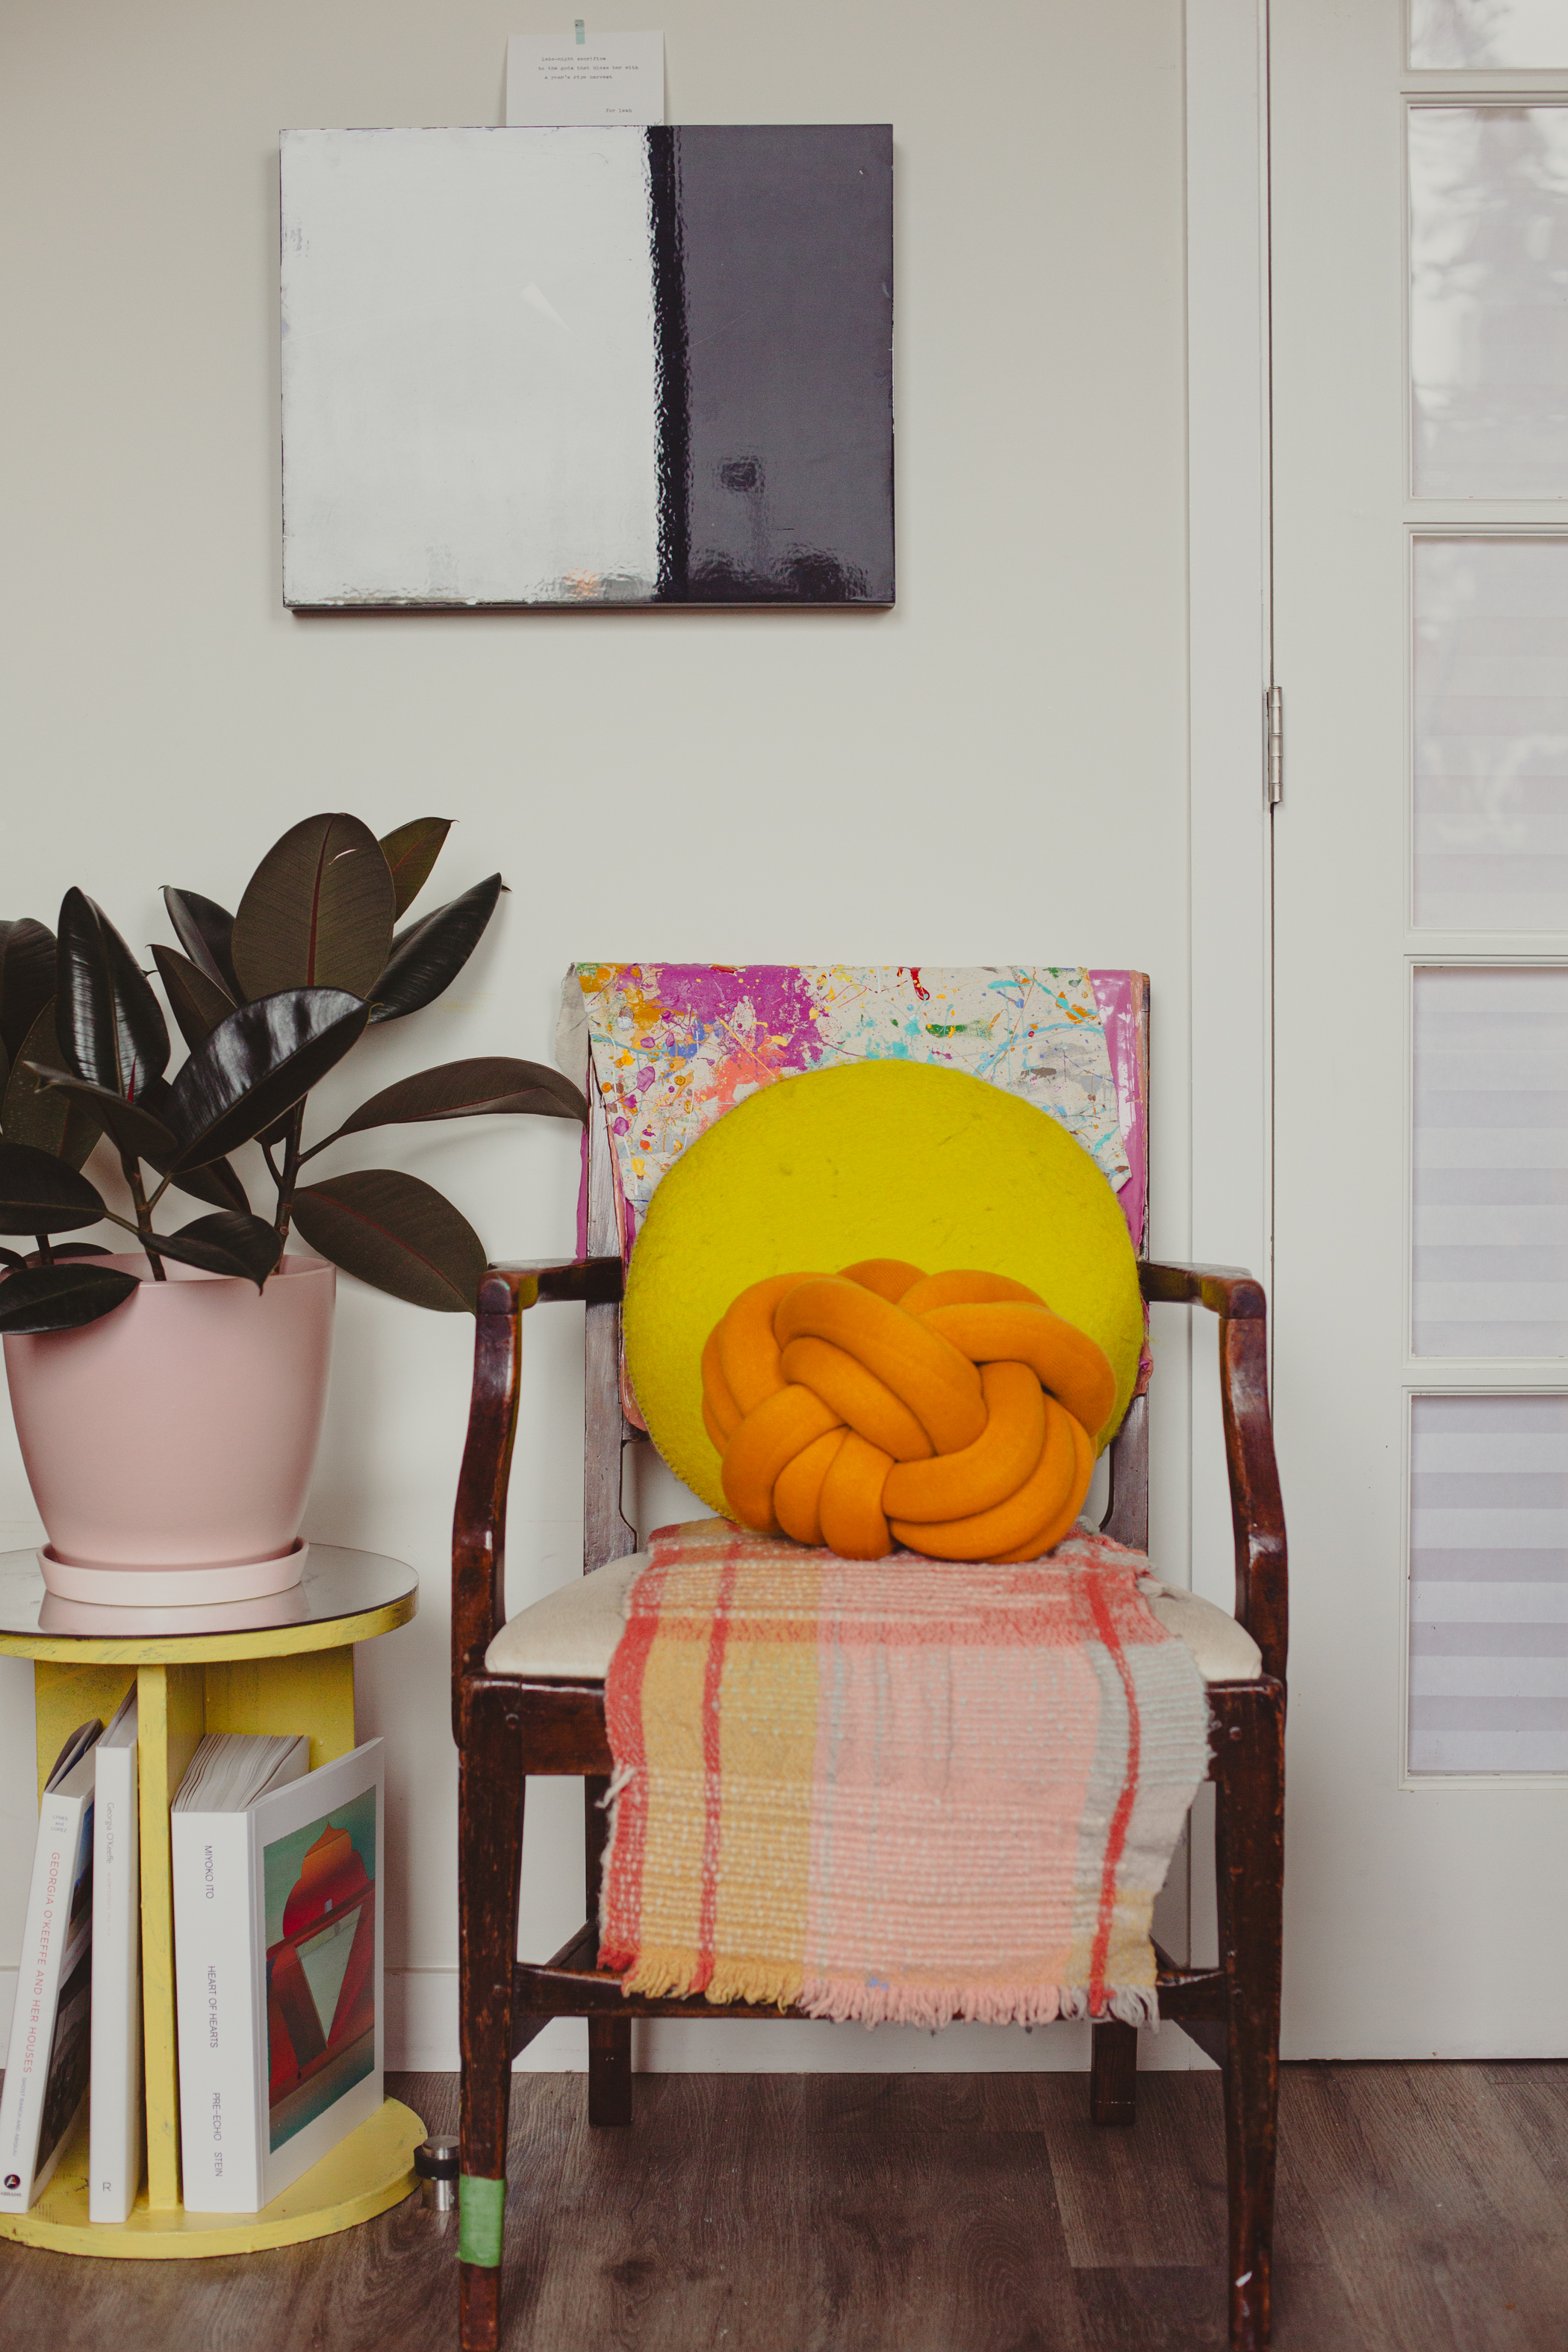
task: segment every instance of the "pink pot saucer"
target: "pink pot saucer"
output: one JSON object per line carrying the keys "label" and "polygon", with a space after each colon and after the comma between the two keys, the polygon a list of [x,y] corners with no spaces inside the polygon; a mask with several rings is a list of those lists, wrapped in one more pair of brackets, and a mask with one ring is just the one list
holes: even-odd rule
{"label": "pink pot saucer", "polygon": [[308,1541],[298,1538],[285,1551],[261,1559],[174,1568],[100,1566],[64,1560],[48,1543],[39,1548],[37,1556],[47,1591],[66,1601],[125,1608],[191,1608],[258,1600],[287,1591],[298,1584],[309,1550]]}

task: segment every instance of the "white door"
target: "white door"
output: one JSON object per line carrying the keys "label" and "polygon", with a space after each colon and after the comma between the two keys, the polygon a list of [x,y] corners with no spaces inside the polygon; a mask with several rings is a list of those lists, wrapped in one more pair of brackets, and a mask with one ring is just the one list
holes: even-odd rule
{"label": "white door", "polygon": [[1273,0],[1271,11],[1275,669],[1285,700],[1285,797],[1275,816],[1275,1397],[1292,1569],[1286,2046],[1292,2055],[1550,2055],[1568,2051],[1563,1954],[1568,1943],[1568,0]]}

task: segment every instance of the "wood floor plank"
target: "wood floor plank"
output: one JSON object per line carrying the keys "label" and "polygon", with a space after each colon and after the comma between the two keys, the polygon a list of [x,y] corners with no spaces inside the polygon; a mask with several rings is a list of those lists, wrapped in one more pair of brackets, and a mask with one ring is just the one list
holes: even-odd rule
{"label": "wood floor plank", "polygon": [[1501,2105],[1522,2147],[1563,2209],[1564,2220],[1568,2223],[1568,2065],[1559,2062],[1480,2062],[1476,2068]]}
{"label": "wood floor plank", "polygon": [[[840,2346],[914,2352],[1012,2352],[1024,2340],[1046,2352],[1081,2352],[1081,2339],[1046,2151],[1031,2105],[998,2078],[976,2078],[955,2093],[952,2078],[819,2077],[756,2077],[742,2110],[727,2077],[638,2078],[633,2133],[531,2134],[511,2171],[523,2204],[509,2210],[508,2306],[518,2342],[561,2347],[608,2343],[641,2351],[832,2352]],[[560,2167],[547,2190],[538,2168]]]}
{"label": "wood floor plank", "polygon": [[1225,2266],[1192,2266],[1083,2267],[1074,2273],[1087,2352],[1224,2352],[1227,2340]]}
{"label": "wood floor plank", "polygon": [[1086,2352],[1046,2139],[1027,2076],[876,2076],[847,2078],[805,2077],[813,2196],[811,2239],[819,2297],[815,2327],[802,2342],[828,2352],[841,2347],[925,2352]]}
{"label": "wood floor plank", "polygon": [[1478,2067],[1389,2064],[1293,2068],[1289,2132],[1297,2179],[1315,2207],[1333,2265],[1373,2352],[1560,2352],[1568,2336],[1568,2250],[1560,2200],[1532,2164],[1503,2100]]}
{"label": "wood floor plank", "polygon": [[[590,2130],[582,2075],[514,2077],[507,2256],[505,2352],[1205,2352],[1225,2343],[1223,2147],[1215,2078],[1197,2074],[1141,2077],[1139,2125],[1130,2132],[1094,2129],[1081,2076],[639,2076],[632,2130]],[[1275,2352],[1562,2352],[1568,2344],[1568,2064],[1288,2067],[1283,2073]],[[80,2261],[0,2244],[0,2343],[81,2352],[450,2352],[455,2339],[455,2231],[414,2200],[356,2231],[277,2253],[174,2264]],[[455,2127],[456,2078],[426,2075],[390,2083],[435,2131]]]}
{"label": "wood floor plank", "polygon": [[1086,2078],[1060,2074],[1011,2078],[1033,2084],[1047,2139],[1067,2247],[1075,2269],[1224,2267],[1226,2223],[1224,2129],[1218,2074],[1174,2073],[1139,2075],[1136,2125],[1130,2128],[1095,2126],[1089,2120]]}

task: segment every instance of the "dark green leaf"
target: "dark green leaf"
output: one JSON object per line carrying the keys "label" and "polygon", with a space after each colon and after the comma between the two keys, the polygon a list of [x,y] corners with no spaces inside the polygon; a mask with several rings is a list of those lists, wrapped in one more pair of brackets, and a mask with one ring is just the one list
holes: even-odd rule
{"label": "dark green leaf", "polygon": [[440,1193],[416,1178],[391,1170],[369,1170],[348,1174],[297,1192],[293,1206],[294,1225],[311,1248],[359,1279],[407,1302],[440,1311],[473,1311],[486,1263],[485,1248],[471,1226]]}
{"label": "dark green leaf", "polygon": [[93,901],[73,887],[61,903],[57,953],[56,1023],[58,1043],[69,1072],[132,1101],[141,1096],[148,1081],[162,1076],[169,1058],[169,1033],[155,995],[124,940]]}
{"label": "dark green leaf", "polygon": [[394,942],[385,967],[374,985],[374,1024],[405,1016],[427,1005],[445,990],[468,961],[490,919],[503,886],[497,873],[408,928]]}
{"label": "dark green leaf", "polygon": [[394,920],[402,918],[426,881],[451,826],[451,820],[426,817],[411,821],[382,838],[381,846],[393,877],[395,891]]}
{"label": "dark green leaf", "polygon": [[[50,1246],[50,1258],[56,1262],[67,1260],[106,1256],[119,1254],[105,1245],[81,1243],[59,1243]],[[29,1254],[27,1263],[34,1264],[42,1262],[38,1253]]]}
{"label": "dark green leaf", "polygon": [[421,1123],[485,1114],[527,1114],[571,1118],[585,1125],[588,1109],[582,1095],[570,1080],[545,1066],[508,1057],[480,1057],[442,1065],[394,1084],[366,1101],[331,1136],[313,1147],[308,1158],[342,1136],[393,1123]]}
{"label": "dark green leaf", "polygon": [[[34,1066],[33,1075],[53,1090],[82,1107],[110,1136],[125,1160],[145,1160],[155,1165],[175,1155],[177,1140],[159,1117],[142,1102],[128,1102],[110,1090],[65,1074],[53,1074],[43,1065]],[[159,1095],[169,1091],[158,1082]]]}
{"label": "dark green leaf", "polygon": [[151,950],[173,1013],[188,1048],[195,1051],[222,1019],[235,1009],[236,1000],[189,959],[156,942]]}
{"label": "dark green leaf", "polygon": [[90,1262],[77,1261],[70,1264],[31,1267],[6,1275],[0,1284],[0,1335],[48,1333],[77,1328],[95,1321],[121,1305],[140,1287],[137,1276],[116,1268],[94,1266]]}
{"label": "dark green leaf", "polygon": [[223,908],[197,893],[164,886],[163,896],[173,925],[187,956],[214,985],[221,988],[233,1003],[238,1003],[241,993],[233,966],[232,940],[235,918]]}
{"label": "dark green leaf", "polygon": [[46,926],[30,918],[0,921],[0,1043],[9,1064],[14,1064],[38,1015],[55,993],[55,936]]}
{"label": "dark green leaf", "polygon": [[0,1247],[0,1264],[10,1269],[20,1269],[27,1264],[28,1260],[17,1253],[4,1247]]}
{"label": "dark green leaf", "polygon": [[48,1152],[0,1138],[0,1232],[39,1234],[75,1229],[99,1222],[105,1214],[104,1204],[95,1187],[78,1171]]}
{"label": "dark green leaf", "polygon": [[55,1027],[54,1003],[52,996],[37,1015],[7,1080],[0,1108],[0,1129],[8,1139],[48,1152],[77,1169],[84,1163],[101,1133],[99,1122],[81,1101],[73,1099],[51,1087],[48,1077],[64,1070]]}
{"label": "dark green leaf", "polygon": [[[243,1185],[228,1159],[222,1159],[193,1170],[183,1170],[170,1177],[174,1190],[217,1208],[248,1215],[251,1208]],[[158,1167],[160,1175],[171,1173],[168,1170]]]}
{"label": "dark green leaf", "polygon": [[341,990],[298,988],[237,1007],[189,1058],[170,1089],[169,1122],[180,1140],[173,1169],[180,1172],[210,1164],[262,1131],[307,1092],[354,1044],[365,1026],[369,1009],[355,997]]}
{"label": "dark green leaf", "polygon": [[[171,1179],[176,1189],[216,1208],[250,1214],[250,1204],[239,1179],[226,1159],[192,1171],[182,1171]],[[140,1153],[161,1176],[170,1175],[172,1163],[178,1154],[178,1141],[172,1129],[172,1089],[163,1079],[152,1083],[135,1111],[152,1115],[153,1123],[162,1129],[162,1137],[155,1136],[149,1126],[142,1129],[142,1148]]]}
{"label": "dark green leaf", "polygon": [[251,1001],[303,987],[333,988],[367,999],[386,961],[392,942],[395,893],[393,877],[380,845],[363,823],[346,814],[322,814],[295,826],[269,850],[246,888],[236,919],[232,950],[241,992]]}
{"label": "dark green leaf", "polygon": [[159,1255],[209,1272],[251,1279],[259,1290],[278,1262],[282,1244],[275,1228],[254,1216],[226,1211],[194,1221],[173,1235],[157,1234],[153,1245]]}

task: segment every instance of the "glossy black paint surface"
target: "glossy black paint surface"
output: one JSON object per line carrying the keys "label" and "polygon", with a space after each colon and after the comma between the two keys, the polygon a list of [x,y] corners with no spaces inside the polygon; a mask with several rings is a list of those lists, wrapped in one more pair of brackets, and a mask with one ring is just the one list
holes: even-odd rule
{"label": "glossy black paint surface", "polygon": [[661,356],[660,602],[733,604],[891,604],[894,594],[892,424],[892,133],[889,126],[708,126],[649,131],[654,249]]}

